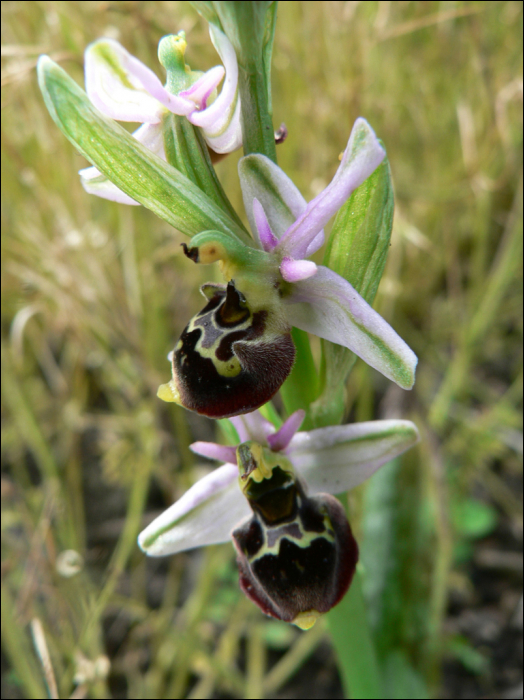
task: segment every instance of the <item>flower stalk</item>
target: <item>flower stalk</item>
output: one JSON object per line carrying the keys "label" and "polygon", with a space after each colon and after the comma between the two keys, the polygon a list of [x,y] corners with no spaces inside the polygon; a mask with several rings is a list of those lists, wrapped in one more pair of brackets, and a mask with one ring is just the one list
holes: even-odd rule
{"label": "flower stalk", "polygon": [[242,117],[241,121],[243,146],[245,155],[252,153],[263,154],[276,163],[276,154],[271,105],[271,85],[270,78],[272,49],[276,22],[277,3],[269,1],[247,1],[242,0],[233,2],[191,2],[196,10],[213,25],[222,29],[235,48],[239,66],[239,89]]}

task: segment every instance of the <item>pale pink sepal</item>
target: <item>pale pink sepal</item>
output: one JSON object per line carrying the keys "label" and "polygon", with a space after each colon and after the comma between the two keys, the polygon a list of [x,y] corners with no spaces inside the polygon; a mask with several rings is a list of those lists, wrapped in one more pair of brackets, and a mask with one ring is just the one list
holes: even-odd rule
{"label": "pale pink sepal", "polygon": [[205,73],[189,88],[178,93],[178,97],[191,100],[196,104],[198,110],[202,110],[206,108],[208,99],[212,92],[215,90],[225,74],[225,69],[221,66],[216,66]]}
{"label": "pale pink sepal", "polygon": [[187,549],[229,541],[232,529],[243,519],[251,514],[250,508],[238,485],[238,467],[233,464],[225,464],[198,481],[176,502],[141,532],[138,538],[138,544],[143,551],[150,556],[163,556],[176,553]]}
{"label": "pale pink sepal", "polygon": [[329,427],[296,434],[288,447],[287,453],[297,472],[307,485],[309,495],[323,492],[334,494],[345,492],[357,486],[367,479],[381,466],[407,450],[420,440],[417,428],[410,420],[384,420]]}
{"label": "pale pink sepal", "polygon": [[[100,111],[114,119],[122,121],[159,123],[166,108],[175,114],[188,115],[195,110],[194,102],[170,94],[164,87],[157,76],[152,71],[117,42],[109,39],[101,39],[88,46],[85,53],[85,75],[86,91],[91,101]],[[111,55],[111,60],[107,59],[107,54]]]}
{"label": "pale pink sepal", "polygon": [[259,245],[264,251],[269,252],[274,249],[278,242],[278,240],[272,231],[262,206],[256,198],[253,201],[253,216],[255,224],[254,230],[253,232],[258,240]]}
{"label": "pale pink sepal", "polygon": [[300,409],[290,415],[277,432],[267,437],[267,441],[271,449],[276,452],[285,451],[295,434],[299,429],[303,422],[305,417],[305,411]]}
{"label": "pale pink sepal", "polygon": [[215,443],[198,441],[190,445],[191,451],[195,453],[214,460],[236,464],[237,463],[236,452],[236,447],[222,445]]}
{"label": "pale pink sepal", "polygon": [[335,343],[345,346],[354,352],[368,364],[405,389],[410,389],[413,385],[417,358],[415,354],[393,329],[358,293],[347,281],[328,268],[319,265],[317,273],[314,277],[294,284],[290,295],[283,300],[287,302],[286,313],[288,321],[294,326]]}
{"label": "pale pink sepal", "polygon": [[291,283],[295,283],[299,281],[308,279],[316,274],[318,267],[314,262],[306,260],[294,260],[293,258],[285,256],[282,260],[280,267],[280,272],[284,280]]}
{"label": "pale pink sepal", "polygon": [[340,165],[331,183],[316,197],[308,204],[306,210],[302,214],[282,236],[279,243],[279,247],[283,253],[298,259],[306,257],[313,242],[322,228],[346,201],[357,187],[364,182],[383,160],[385,156],[385,152],[369,124],[362,118],[358,118],[355,123]]}

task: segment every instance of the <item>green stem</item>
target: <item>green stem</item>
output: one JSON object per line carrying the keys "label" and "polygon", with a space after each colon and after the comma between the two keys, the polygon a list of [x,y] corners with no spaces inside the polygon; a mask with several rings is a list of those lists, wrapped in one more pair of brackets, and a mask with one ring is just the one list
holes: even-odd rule
{"label": "green stem", "polygon": [[[310,347],[309,338],[307,333],[296,328],[292,328],[292,336],[296,351],[296,359],[291,373],[281,388],[281,394],[287,413],[290,414],[299,409],[308,410],[317,395],[317,373]],[[309,425],[310,421],[308,416],[301,429],[306,430],[313,426]]]}
{"label": "green stem", "polygon": [[327,622],[333,645],[337,654],[339,667],[345,691],[345,698],[374,699],[383,698],[384,694],[381,686],[380,669],[377,661],[362,590],[361,575],[357,567],[350,589],[342,601],[326,615]]}
{"label": "green stem", "polygon": [[239,91],[241,103],[241,116],[244,156],[253,153],[262,153],[276,163],[276,153],[274,132],[271,115],[270,115],[261,62],[257,65],[252,65],[245,67],[239,65]]}
{"label": "green stem", "polygon": [[276,163],[276,153],[271,112],[270,83],[270,62],[276,16],[276,3],[264,1],[236,1],[213,2],[214,11],[210,14],[209,3],[194,3],[198,10],[214,23],[220,22],[222,28],[234,46],[237,57],[239,70],[238,85],[241,107],[241,117],[244,154],[259,153],[265,155]]}

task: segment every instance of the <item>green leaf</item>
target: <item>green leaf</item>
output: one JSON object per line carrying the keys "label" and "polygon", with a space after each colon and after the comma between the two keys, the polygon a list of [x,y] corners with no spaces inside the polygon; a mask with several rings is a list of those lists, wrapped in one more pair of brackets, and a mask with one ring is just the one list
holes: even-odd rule
{"label": "green leaf", "polygon": [[422,676],[418,671],[414,669],[405,652],[398,650],[394,650],[387,655],[384,664],[384,679],[386,692],[387,696],[393,700],[424,700],[430,697],[428,691],[426,684]]}
{"label": "green leaf", "polygon": [[125,193],[148,208],[165,221],[187,235],[191,236],[203,230],[220,228],[226,234],[249,245],[252,241],[244,230],[236,223],[201,190],[180,172],[148,150],[112,119],[107,118],[94,107],[83,90],[56,64],[46,56],[41,56],[38,65],[39,84],[47,107],[54,121],[75,147],[110,180]]}
{"label": "green leaf", "polygon": [[471,498],[466,500],[461,500],[454,504],[452,511],[453,523],[458,533],[466,537],[475,539],[484,537],[492,532],[497,525],[498,519],[498,513],[494,507],[476,499]]}
{"label": "green leaf", "polygon": [[240,440],[237,432],[235,428],[231,422],[227,419],[218,419],[217,421],[221,434],[222,440],[226,445],[230,445],[234,446],[239,444]]}
{"label": "green leaf", "polygon": [[326,620],[331,636],[331,640],[337,655],[339,670],[347,698],[371,699],[385,698],[382,683],[381,671],[377,660],[366,613],[366,607],[362,591],[361,567],[358,566],[348,592],[339,604],[326,614]]}
{"label": "green leaf", "polygon": [[[361,562],[365,575],[363,587],[378,658],[389,673],[389,680],[398,693],[407,692],[407,686],[417,687],[417,681],[410,671],[411,666],[420,673],[420,650],[425,641],[431,638],[431,633],[436,634],[436,623],[430,604],[432,576],[436,566],[435,560],[440,554],[435,542],[433,515],[428,500],[425,478],[415,453],[409,453],[402,458],[396,458],[383,467],[368,481],[364,492],[362,530],[359,542]],[[388,685],[386,697],[425,697],[425,695],[404,695],[392,694],[393,688]],[[394,656],[387,662],[388,657],[399,652],[408,656],[404,659]]]}
{"label": "green leaf", "polygon": [[215,3],[211,1],[199,0],[190,0],[191,4],[198,13],[209,23],[214,25],[224,33],[224,29],[216,11],[214,7]]}
{"label": "green leaf", "polygon": [[[291,332],[296,351],[296,359],[291,373],[281,387],[280,391],[286,411],[289,415],[299,409],[307,410],[317,393],[317,374],[311,350],[308,336],[306,332],[294,327]],[[313,428],[307,416],[302,426],[302,430],[308,430]]]}
{"label": "green leaf", "polygon": [[277,12],[277,2],[273,2],[268,9],[265,19],[265,25],[263,43],[263,65],[268,104],[268,111],[271,116],[273,112],[272,107],[271,76],[271,65],[273,45],[276,26]]}
{"label": "green leaf", "polygon": [[393,221],[394,199],[389,163],[387,157],[363,184],[359,186],[337,214],[325,252],[323,264],[345,278],[363,297],[369,304],[373,302],[382,276],[388,252]]}
{"label": "green leaf", "polygon": [[195,184],[212,199],[217,206],[228,214],[235,223],[247,233],[244,226],[223,189],[212,164],[207,145],[200,129],[192,125],[186,117],[179,116],[168,112],[163,121],[164,141],[166,160]]}
{"label": "green leaf", "polygon": [[451,638],[448,643],[448,650],[456,659],[460,661],[469,672],[478,675],[482,675],[489,671],[490,665],[490,658],[480,651],[474,648],[469,640],[462,636],[457,635]]}

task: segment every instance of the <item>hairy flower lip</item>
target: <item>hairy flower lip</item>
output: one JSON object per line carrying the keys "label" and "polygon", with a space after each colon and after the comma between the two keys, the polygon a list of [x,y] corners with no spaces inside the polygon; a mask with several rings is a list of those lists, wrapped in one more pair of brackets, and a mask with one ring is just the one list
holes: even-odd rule
{"label": "hairy flower lip", "polygon": [[[372,475],[379,467],[405,451],[419,441],[418,430],[412,422],[404,420],[386,420],[323,428],[305,432],[296,432],[304,415],[292,414],[278,432],[258,411],[230,419],[237,429],[241,443],[250,439],[283,451],[293,464],[298,477],[306,484],[310,496],[320,493],[337,494],[354,488]],[[238,469],[235,463],[225,463],[196,483],[175,503],[143,530],[138,539],[140,548],[149,556],[164,556],[196,547],[229,541],[232,529],[252,512],[238,486]],[[209,458],[222,459],[224,447],[207,442],[202,450],[200,444],[194,443],[192,450]]]}
{"label": "hairy flower lip", "polygon": [[290,462],[279,453],[274,453],[253,442],[247,442],[238,446],[240,486],[252,509],[252,516],[233,530],[232,537],[237,553],[241,589],[264,613],[306,629],[310,628],[319,616],[337,604],[345,594],[353,576],[358,558],[358,548],[342,505],[337,499],[328,494],[307,495]]}

